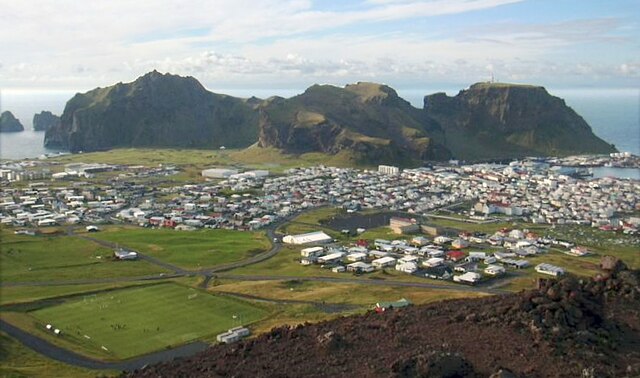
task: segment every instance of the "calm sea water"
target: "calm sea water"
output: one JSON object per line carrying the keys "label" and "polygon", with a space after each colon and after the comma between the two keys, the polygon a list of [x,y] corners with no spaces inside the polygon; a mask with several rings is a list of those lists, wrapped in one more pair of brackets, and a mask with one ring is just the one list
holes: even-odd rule
{"label": "calm sea water", "polygon": [[[560,97],[590,124],[595,134],[607,141],[615,144],[618,149],[640,155],[640,90],[636,89],[569,90],[563,89],[555,90],[549,89],[550,94]],[[0,157],[4,159],[19,159],[39,156],[45,153],[57,152],[43,147],[44,133],[31,131],[33,115],[43,110],[48,110],[60,115],[64,109],[67,100],[73,96],[74,91],[15,91],[5,90],[0,93],[0,111],[9,110],[20,120],[27,131],[19,133],[0,133]],[[276,90],[260,89],[212,89],[213,91],[241,97],[248,97],[254,95],[261,98],[277,95],[284,97],[290,97],[302,92],[301,90],[285,89]],[[444,91],[451,95],[457,94],[458,89],[444,88],[446,89],[429,88],[431,89],[412,89],[398,90],[399,95],[417,107],[422,108],[424,95],[440,91]]]}
{"label": "calm sea water", "polygon": [[595,167],[591,169],[594,178],[601,178],[610,177],[626,179],[640,180],[640,169],[634,168],[627,168],[605,167]]}

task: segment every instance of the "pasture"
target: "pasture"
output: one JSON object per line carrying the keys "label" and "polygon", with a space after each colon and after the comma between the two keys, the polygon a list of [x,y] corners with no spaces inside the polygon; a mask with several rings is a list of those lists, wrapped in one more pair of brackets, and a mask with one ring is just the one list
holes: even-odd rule
{"label": "pasture", "polygon": [[111,258],[113,251],[90,241],[68,236],[37,236],[15,235],[8,230],[2,230],[2,237],[0,243],[0,277],[3,282],[30,281],[55,281],[62,280],[150,275],[167,272],[163,269],[144,261],[115,261]]}
{"label": "pasture", "polygon": [[113,227],[92,236],[93,237],[120,244],[182,268],[193,269],[211,267],[216,265],[239,261],[261,252],[267,251],[272,245],[262,232],[245,232],[229,230],[212,229],[193,231],[178,231],[170,229],[148,229],[136,227]]}
{"label": "pasture", "polygon": [[61,304],[37,310],[29,313],[37,322],[36,327],[42,328],[47,324],[51,324],[62,331],[62,339],[96,355],[106,355],[116,359],[123,359],[213,336],[235,326],[246,325],[259,320],[268,315],[267,311],[244,301],[231,298],[212,295],[205,292],[171,283],[124,289],[79,297]]}

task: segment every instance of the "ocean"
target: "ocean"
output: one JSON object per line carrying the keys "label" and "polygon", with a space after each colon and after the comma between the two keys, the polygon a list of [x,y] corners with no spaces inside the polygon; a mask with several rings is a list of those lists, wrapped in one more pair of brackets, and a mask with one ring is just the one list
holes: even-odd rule
{"label": "ocean", "polygon": [[[547,89],[551,94],[565,99],[566,103],[587,121],[596,135],[613,144],[621,151],[626,151],[640,156],[640,89]],[[0,94],[0,111],[10,110],[25,126],[25,132],[15,133],[0,133],[0,159],[11,159],[34,158],[46,153],[58,152],[57,150],[45,149],[43,145],[44,132],[36,132],[32,130],[33,115],[43,110],[48,110],[60,116],[67,101],[75,94],[71,91],[2,90]],[[303,91],[292,89],[269,90],[265,89],[211,89],[212,91],[242,97],[249,97],[254,95],[263,99],[273,95],[290,97]],[[454,96],[459,89],[430,89],[398,89],[399,95],[417,107],[422,108],[424,95],[442,91]]]}

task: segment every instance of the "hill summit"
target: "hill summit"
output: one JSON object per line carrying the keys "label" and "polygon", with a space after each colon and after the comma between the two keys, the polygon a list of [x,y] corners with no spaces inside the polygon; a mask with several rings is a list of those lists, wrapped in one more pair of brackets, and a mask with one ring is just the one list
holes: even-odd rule
{"label": "hill summit", "polygon": [[257,139],[257,115],[252,106],[240,99],[207,91],[195,78],[160,73],[154,70],[131,83],[121,83],[105,88],[98,88],[83,94],[77,94],[67,103],[59,124],[48,130],[45,137],[45,146],[50,147],[66,148],[73,152],[101,150],[117,147],[159,147],[214,148],[224,145],[228,147],[247,147]]}
{"label": "hill summit", "polygon": [[0,132],[17,132],[24,131],[24,128],[20,121],[9,111],[4,111],[0,116]]}
{"label": "hill summit", "polygon": [[450,98],[442,92],[424,97],[424,110],[430,119],[434,121],[444,130],[446,146],[456,158],[467,160],[529,156],[545,156],[616,152],[615,148],[596,136],[583,118],[565,104],[564,100],[549,94],[545,88],[537,86],[497,83],[478,83]]}
{"label": "hill summit", "polygon": [[288,152],[299,153],[316,151],[332,154],[348,149],[360,162],[375,163],[388,161],[403,162],[426,160],[441,160],[449,157],[449,151],[431,137],[442,133],[423,113],[398,96],[395,90],[385,85],[359,82],[342,88],[329,85],[315,85],[307,89],[303,94],[287,99],[276,98],[260,105],[259,146],[280,148]]}

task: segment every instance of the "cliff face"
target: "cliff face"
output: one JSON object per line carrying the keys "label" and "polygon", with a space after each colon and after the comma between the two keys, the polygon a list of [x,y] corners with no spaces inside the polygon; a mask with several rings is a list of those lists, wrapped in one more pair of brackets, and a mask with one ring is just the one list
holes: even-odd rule
{"label": "cliff face", "polygon": [[426,96],[424,100],[424,110],[427,115],[441,126],[445,135],[445,144],[457,159],[478,159],[519,157],[529,155],[564,155],[588,153],[605,153],[614,152],[615,148],[593,134],[589,125],[561,99],[551,95],[542,87],[506,84],[478,83],[450,98],[442,93]]}
{"label": "cliff face", "polygon": [[16,117],[9,111],[4,111],[0,116],[0,132],[17,132],[24,131],[24,127]]}
{"label": "cliff face", "polygon": [[327,85],[314,85],[300,95],[287,99],[275,97],[265,101],[252,97],[246,100],[209,92],[194,78],[163,74],[154,71],[126,84],[121,83],[74,96],[67,104],[59,122],[48,128],[45,137],[45,146],[68,149],[73,152],[100,150],[118,147],[172,147],[187,148],[246,147],[258,141],[258,146],[280,148],[286,153],[320,152],[330,154],[345,152],[357,162],[365,164],[390,163],[404,165],[414,165],[426,160],[445,160],[452,157],[469,160],[521,157],[531,155],[564,155],[586,153],[607,153],[615,151],[614,147],[595,136],[586,122],[559,98],[550,95],[541,87],[506,84],[479,83],[451,98],[441,93],[424,97],[424,110],[413,107],[388,86],[372,83],[357,83],[343,88]]}
{"label": "cliff face", "polygon": [[73,152],[101,150],[116,147],[179,147],[186,148],[244,147],[254,143],[257,138],[257,115],[252,106],[241,99],[209,92],[194,78],[160,73],[153,71],[128,84],[119,83],[108,88],[98,88],[84,94],[76,94],[66,105],[60,124],[49,129],[45,136],[45,146],[65,148]]}
{"label": "cliff face", "polygon": [[33,120],[33,129],[36,131],[45,131],[60,124],[60,117],[53,114],[49,111],[43,111],[40,113],[34,115]]}
{"label": "cliff face", "polygon": [[439,129],[420,111],[398,96],[394,90],[387,86],[370,83],[358,83],[341,88],[327,85],[315,85],[309,88],[302,94],[289,99],[272,98],[264,102],[259,108],[259,145],[265,147],[276,147],[292,153],[319,152],[334,154],[348,149],[358,161],[368,163],[393,162],[407,162],[425,160],[447,159],[450,153],[436,140],[441,134]]}

